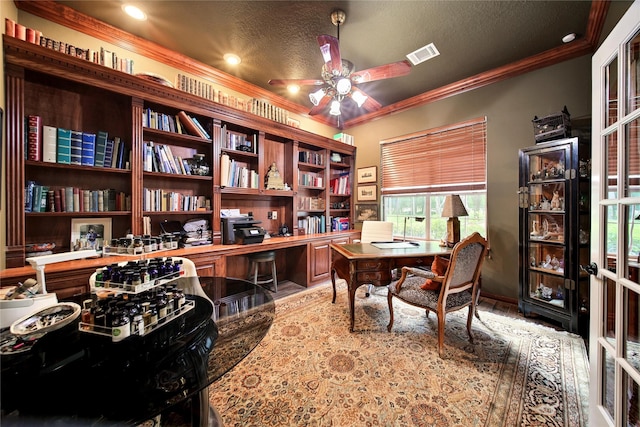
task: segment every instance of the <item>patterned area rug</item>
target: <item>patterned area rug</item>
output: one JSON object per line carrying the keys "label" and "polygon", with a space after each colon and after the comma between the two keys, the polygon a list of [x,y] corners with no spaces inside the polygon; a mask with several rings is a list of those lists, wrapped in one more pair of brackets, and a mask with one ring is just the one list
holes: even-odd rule
{"label": "patterned area rug", "polygon": [[225,426],[447,426],[561,426],[574,427],[587,425],[588,377],[587,353],[582,339],[575,335],[482,311],[473,322],[474,344],[469,343],[466,331],[466,309],[447,315],[444,359],[437,357],[437,322],[434,314],[427,318],[422,310],[394,300],[395,319],[392,333],[385,330],[389,319],[385,289],[378,289],[372,297],[364,298],[364,286],[356,294],[355,332],[349,334],[346,284],[340,283],[336,304],[331,304],[331,286],[323,285],[277,301],[275,321],[265,339],[246,359],[210,387],[210,402],[222,416]]}

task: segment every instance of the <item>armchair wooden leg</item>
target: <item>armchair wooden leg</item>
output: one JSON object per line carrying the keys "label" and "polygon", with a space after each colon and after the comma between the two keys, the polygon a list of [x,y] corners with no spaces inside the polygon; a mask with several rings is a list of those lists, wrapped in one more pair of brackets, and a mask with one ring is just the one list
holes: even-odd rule
{"label": "armchair wooden leg", "polygon": [[445,313],[439,311],[437,314],[438,316],[438,350],[439,356],[440,358],[444,358],[444,340],[445,318]]}
{"label": "armchair wooden leg", "polygon": [[389,291],[387,295],[388,304],[390,319],[387,328],[388,332],[391,332],[394,320],[394,314],[393,310],[392,301],[393,296],[391,291]]}
{"label": "armchair wooden leg", "polygon": [[471,328],[472,320],[473,320],[474,312],[476,312],[476,308],[475,304],[471,304],[469,307],[469,311],[467,321],[467,330],[469,337],[470,342],[473,344],[473,336]]}

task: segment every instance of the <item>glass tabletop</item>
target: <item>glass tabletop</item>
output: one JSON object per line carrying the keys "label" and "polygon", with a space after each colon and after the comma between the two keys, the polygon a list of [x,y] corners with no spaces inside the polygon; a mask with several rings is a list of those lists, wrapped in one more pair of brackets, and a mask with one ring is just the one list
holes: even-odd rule
{"label": "glass tabletop", "polygon": [[[3,346],[19,346],[22,351],[2,352],[0,368],[1,405],[0,418],[1,425],[49,425],[53,423],[68,425],[134,425],[154,417],[199,396],[212,383],[231,369],[251,352],[268,332],[275,315],[275,306],[270,291],[240,279],[208,277],[181,277],[171,282],[193,302],[193,309],[142,336],[133,336],[116,343],[108,337],[82,332],[78,320],[57,330],[32,337],[16,337],[7,330],[0,331]],[[69,300],[81,302],[91,295],[80,295]]]}

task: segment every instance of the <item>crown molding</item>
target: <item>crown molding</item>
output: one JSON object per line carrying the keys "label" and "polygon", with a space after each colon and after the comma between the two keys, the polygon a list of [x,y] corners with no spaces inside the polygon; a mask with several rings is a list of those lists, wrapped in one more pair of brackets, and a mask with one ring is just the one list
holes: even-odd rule
{"label": "crown molding", "polygon": [[[309,108],[277,95],[262,88],[176,52],[136,36],[50,0],[15,0],[16,7],[21,10],[112,44],[159,62],[202,78],[210,82],[251,97],[259,97],[274,105],[331,127],[336,127],[335,121],[331,118],[320,115],[308,116]],[[463,93],[542,68],[594,52],[600,37],[611,0],[594,0],[591,7],[586,35],[569,44],[563,45],[495,69],[480,73],[393,104],[344,122],[341,128],[347,128],[365,124],[383,117]]]}

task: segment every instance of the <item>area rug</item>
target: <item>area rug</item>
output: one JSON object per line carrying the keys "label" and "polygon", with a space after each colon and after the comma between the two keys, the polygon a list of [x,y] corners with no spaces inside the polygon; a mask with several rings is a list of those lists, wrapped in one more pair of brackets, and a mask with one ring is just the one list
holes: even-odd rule
{"label": "area rug", "polygon": [[473,322],[474,344],[469,343],[466,331],[466,309],[446,316],[445,358],[439,358],[437,350],[437,323],[433,313],[428,319],[422,310],[394,300],[395,318],[392,333],[385,329],[389,319],[385,288],[366,298],[363,286],[356,295],[355,331],[350,334],[346,285],[340,282],[336,304],[331,304],[331,285],[324,285],[276,301],[276,318],[269,332],[258,347],[238,365],[210,387],[210,401],[222,417],[225,426],[506,426],[561,426],[574,427],[587,425],[588,377],[587,353],[582,339],[576,335],[483,311]]}

